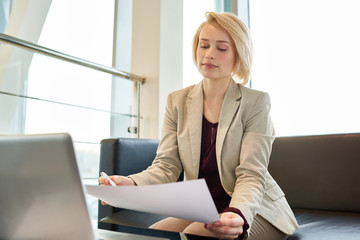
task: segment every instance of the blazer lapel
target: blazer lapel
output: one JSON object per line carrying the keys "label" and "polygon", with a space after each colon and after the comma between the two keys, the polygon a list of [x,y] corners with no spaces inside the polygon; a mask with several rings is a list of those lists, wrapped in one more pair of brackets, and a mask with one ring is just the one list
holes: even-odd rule
{"label": "blazer lapel", "polygon": [[202,81],[194,87],[189,93],[186,103],[188,116],[188,120],[190,140],[191,152],[193,163],[194,174],[197,178],[199,167],[200,162],[201,146],[201,135],[202,127],[203,105],[203,92]]}
{"label": "blazer lapel", "polygon": [[227,90],[225,94],[224,100],[223,102],[218,126],[216,144],[216,155],[219,167],[221,166],[220,162],[221,152],[225,137],[232,121],[239,108],[241,96],[241,92],[239,86],[232,80],[231,79]]}

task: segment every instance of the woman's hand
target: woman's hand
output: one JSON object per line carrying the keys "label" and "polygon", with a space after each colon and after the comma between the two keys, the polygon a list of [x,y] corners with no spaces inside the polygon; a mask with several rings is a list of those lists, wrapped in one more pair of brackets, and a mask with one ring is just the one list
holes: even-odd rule
{"label": "woman's hand", "polygon": [[[136,185],[134,181],[131,178],[117,175],[109,176],[109,178],[118,186],[134,186]],[[99,177],[98,180],[99,184],[102,185],[111,186],[110,182],[107,178],[103,177]],[[102,205],[106,205],[106,203],[102,201],[101,200]]]}
{"label": "woman's hand", "polygon": [[220,220],[214,223],[210,224],[205,224],[205,228],[217,235],[219,239],[235,239],[240,235],[243,233],[243,229],[244,221],[242,217],[235,213],[231,212],[225,212],[220,215]]}
{"label": "woman's hand", "polygon": [[[132,186],[136,185],[134,181],[131,178],[118,175],[113,175],[108,177],[118,186]],[[103,177],[99,177],[98,180],[99,184],[102,185],[111,185],[110,182],[107,178]]]}

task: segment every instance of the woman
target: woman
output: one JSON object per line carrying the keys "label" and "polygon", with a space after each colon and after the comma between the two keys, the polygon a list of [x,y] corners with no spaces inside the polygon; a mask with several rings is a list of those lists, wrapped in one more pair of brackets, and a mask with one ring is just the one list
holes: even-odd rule
{"label": "woman", "polygon": [[[205,22],[200,25],[194,37],[193,50],[194,60],[204,79],[198,84],[169,94],[162,132],[162,136],[154,162],[146,171],[126,177],[110,176],[117,185],[139,185],[175,182],[184,169],[185,180],[205,178],[220,215],[220,220],[214,223],[206,224],[175,218],[167,218],[151,226],[157,229],[182,232],[225,239],[245,238],[252,239],[284,239],[295,231],[297,224],[294,216],[280,188],[270,175],[267,169],[273,141],[275,137],[270,115],[270,99],[268,94],[244,87],[250,77],[252,61],[252,42],[246,25],[231,13],[217,13],[209,12]],[[100,184],[110,184],[103,178],[99,178]]]}

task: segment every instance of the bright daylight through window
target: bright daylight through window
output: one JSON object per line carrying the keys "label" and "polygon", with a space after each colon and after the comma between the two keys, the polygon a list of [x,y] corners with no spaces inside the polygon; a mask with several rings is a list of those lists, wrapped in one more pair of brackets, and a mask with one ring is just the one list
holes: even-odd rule
{"label": "bright daylight through window", "polygon": [[360,88],[360,70],[359,65],[360,47],[359,14],[360,2],[356,0],[296,0],[292,1],[284,0],[259,0],[250,2],[250,26],[255,48],[255,62],[252,83],[253,88],[269,92],[272,100],[272,115],[277,135],[303,135],[360,132],[360,113],[358,105],[360,101],[360,96],[358,92]]}

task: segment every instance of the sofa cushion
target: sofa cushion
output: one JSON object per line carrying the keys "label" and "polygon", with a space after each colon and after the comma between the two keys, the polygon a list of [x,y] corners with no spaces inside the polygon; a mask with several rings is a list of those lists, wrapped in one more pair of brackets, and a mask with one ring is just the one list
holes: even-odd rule
{"label": "sofa cushion", "polygon": [[290,240],[356,240],[360,239],[360,214],[354,213],[335,212],[329,211],[322,211],[299,209],[294,209],[294,212],[300,227],[296,230],[294,234],[287,239]]}

